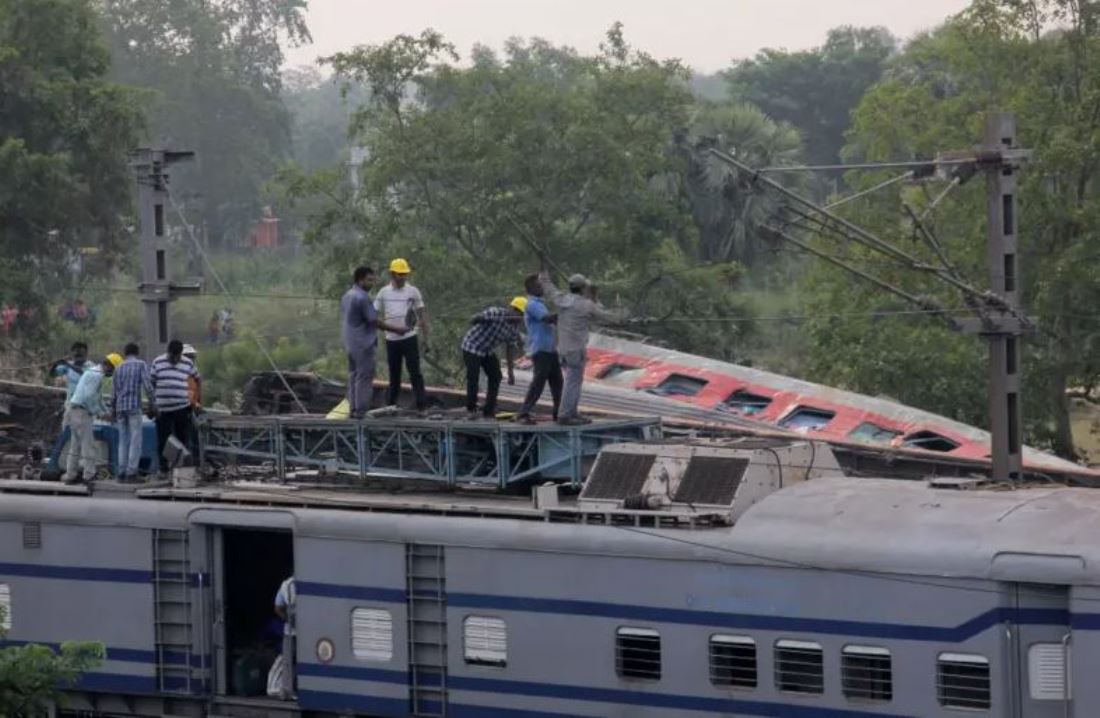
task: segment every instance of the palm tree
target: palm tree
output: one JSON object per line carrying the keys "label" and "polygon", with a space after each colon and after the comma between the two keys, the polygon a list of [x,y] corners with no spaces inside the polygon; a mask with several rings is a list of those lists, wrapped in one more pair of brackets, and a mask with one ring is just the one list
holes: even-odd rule
{"label": "palm tree", "polygon": [[757,167],[795,163],[801,153],[801,138],[797,130],[788,124],[774,121],[753,105],[705,105],[696,112],[689,128],[674,139],[673,150],[682,161],[682,171],[670,179],[669,188],[679,193],[690,209],[698,234],[698,246],[684,248],[703,262],[720,262],[737,261],[752,269],[759,260],[760,238],[757,229],[776,209],[773,198],[753,192],[733,168],[709,154],[711,147],[732,154],[747,164]]}

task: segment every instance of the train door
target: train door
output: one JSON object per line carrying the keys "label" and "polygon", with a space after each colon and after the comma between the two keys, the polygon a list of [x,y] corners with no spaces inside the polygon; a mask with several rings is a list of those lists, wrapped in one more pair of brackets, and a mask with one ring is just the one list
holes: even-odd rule
{"label": "train door", "polygon": [[242,511],[202,508],[192,513],[191,523],[205,538],[200,606],[203,615],[204,637],[213,685],[210,691],[217,700],[235,701],[266,698],[268,672],[276,657],[283,653],[283,623],[274,612],[275,598],[282,583],[294,574],[293,516],[285,511]]}
{"label": "train door", "polygon": [[1014,609],[1009,634],[1009,680],[1014,689],[1015,716],[1030,718],[1066,718],[1072,716],[1070,686],[1070,660],[1069,587],[1043,584],[1017,583],[1010,586],[1010,599]]}

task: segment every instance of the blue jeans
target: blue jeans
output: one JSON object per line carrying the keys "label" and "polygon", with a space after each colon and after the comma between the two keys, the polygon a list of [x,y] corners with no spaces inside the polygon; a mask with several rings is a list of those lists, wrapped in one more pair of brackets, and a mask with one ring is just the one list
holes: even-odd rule
{"label": "blue jeans", "polygon": [[124,477],[137,476],[142,452],[142,429],[143,419],[140,410],[131,412],[120,412],[117,417],[119,435],[118,462],[120,475]]}

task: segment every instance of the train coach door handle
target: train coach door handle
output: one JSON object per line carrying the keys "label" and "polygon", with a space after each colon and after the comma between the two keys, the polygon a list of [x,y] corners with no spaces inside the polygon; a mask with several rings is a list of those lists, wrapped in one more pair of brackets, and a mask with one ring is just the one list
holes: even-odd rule
{"label": "train coach door handle", "polygon": [[1071,665],[1071,653],[1072,633],[1067,633],[1062,637],[1063,663],[1064,717],[1066,718],[1072,718],[1072,701],[1071,680],[1072,676]]}

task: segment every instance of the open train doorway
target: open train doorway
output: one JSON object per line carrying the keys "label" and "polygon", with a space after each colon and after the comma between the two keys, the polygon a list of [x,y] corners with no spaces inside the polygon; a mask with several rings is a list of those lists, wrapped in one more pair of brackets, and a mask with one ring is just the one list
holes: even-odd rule
{"label": "open train doorway", "polygon": [[262,698],[266,696],[268,670],[282,650],[283,624],[274,611],[275,598],[281,584],[294,573],[293,534],[287,531],[224,528],[221,533],[221,607],[220,616],[222,645],[220,673],[224,677],[222,693],[229,696]]}

